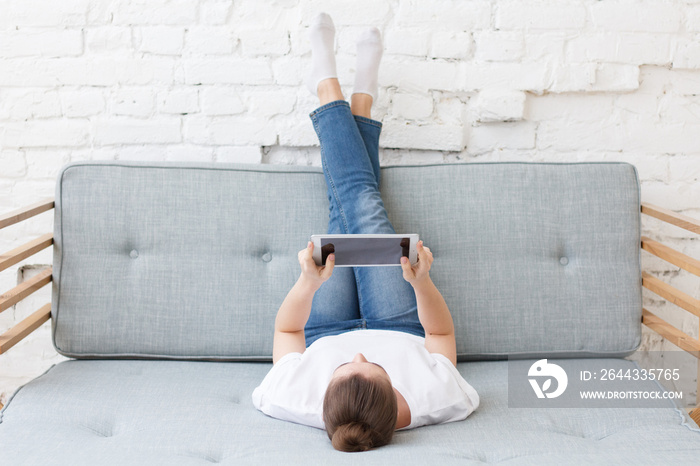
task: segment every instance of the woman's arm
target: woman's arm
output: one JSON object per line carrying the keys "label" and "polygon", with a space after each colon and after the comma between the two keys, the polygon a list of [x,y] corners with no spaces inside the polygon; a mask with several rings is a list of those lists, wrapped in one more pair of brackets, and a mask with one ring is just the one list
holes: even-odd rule
{"label": "woman's arm", "polygon": [[439,353],[445,356],[456,366],[456,344],[453,320],[444,298],[430,278],[429,271],[434,258],[428,248],[423,246],[422,241],[417,245],[419,261],[415,266],[411,267],[407,260],[402,259],[403,277],[413,286],[416,296],[419,319],[426,333],[425,342],[426,349],[432,353]]}
{"label": "woman's arm", "polygon": [[311,309],[313,297],[318,288],[331,276],[333,270],[335,255],[329,255],[326,262],[328,266],[316,266],[313,259],[313,243],[309,242],[307,248],[299,252],[298,257],[302,272],[299,278],[287,295],[279,309],[276,318],[273,345],[273,363],[275,363],[285,355],[294,352],[304,353],[306,347],[305,342],[304,328],[309,317]]}

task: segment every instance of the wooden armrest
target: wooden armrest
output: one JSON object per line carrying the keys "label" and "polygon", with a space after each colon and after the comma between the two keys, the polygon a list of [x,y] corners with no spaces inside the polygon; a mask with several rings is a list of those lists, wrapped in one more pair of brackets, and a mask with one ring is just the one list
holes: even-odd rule
{"label": "wooden armrest", "polygon": [[[688,352],[697,358],[698,371],[700,372],[700,339],[696,339],[673,326],[669,323],[645,309],[642,309],[642,323],[662,336],[680,348]],[[695,315],[700,317],[700,301],[653,276],[646,272],[642,272],[642,285],[669,302]],[[700,277],[700,261],[690,257],[647,237],[642,236],[641,241],[642,249],[664,260]],[[641,207],[642,213],[656,218],[689,231],[700,234],[700,221],[654,205],[644,203]],[[689,412],[691,418],[700,426],[700,404],[696,401],[696,408]],[[700,393],[700,378],[698,378],[697,385],[698,393]]]}
{"label": "wooden armrest", "polygon": [[692,232],[700,234],[700,221],[684,215],[676,213],[670,210],[650,204],[642,203],[641,208],[641,212],[647,215],[657,218],[661,220]]}
{"label": "wooden armrest", "polygon": [[[5,352],[39,327],[51,317],[51,303],[48,303],[4,333],[0,337],[0,354]],[[0,312],[4,311],[52,281],[52,268],[43,271],[4,294],[0,295]],[[0,256],[0,272],[16,264],[53,244],[53,233],[47,233]],[[54,199],[50,198],[0,216],[0,229],[17,223],[54,208]]]}
{"label": "wooden armrest", "polygon": [[0,295],[0,313],[21,301],[23,299],[52,281],[52,269],[50,268],[45,270],[28,280],[22,283],[5,294]]}
{"label": "wooden armrest", "polygon": [[41,326],[45,322],[49,320],[51,316],[51,303],[47,303],[38,310],[22,321],[1,335],[0,336],[0,354],[4,353],[32,332]]}
{"label": "wooden armrest", "polygon": [[700,341],[695,339],[673,326],[671,324],[645,309],[642,309],[642,323],[662,336],[667,339],[680,348],[690,353],[700,360]]}
{"label": "wooden armrest", "polygon": [[48,233],[19,247],[0,255],[0,271],[4,270],[13,265],[25,259],[50,246],[53,244],[53,233]]}
{"label": "wooden armrest", "polygon": [[670,302],[700,317],[700,301],[688,295],[655,277],[654,277],[646,272],[642,272],[642,285],[646,288]]}
{"label": "wooden armrest", "polygon": [[0,215],[0,229],[4,228],[8,226],[22,221],[54,208],[54,198],[50,198],[10,212],[6,214]]}
{"label": "wooden armrest", "polygon": [[645,236],[641,236],[642,248],[643,249],[660,258],[700,277],[700,261],[692,258]]}

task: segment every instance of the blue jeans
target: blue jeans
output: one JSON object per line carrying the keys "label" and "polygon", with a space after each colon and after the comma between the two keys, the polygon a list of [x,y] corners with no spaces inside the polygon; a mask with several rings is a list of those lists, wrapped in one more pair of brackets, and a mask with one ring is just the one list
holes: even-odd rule
{"label": "blue jeans", "polygon": [[[322,164],[328,190],[329,208],[328,234],[396,233],[389,220],[379,191],[380,177],[378,144],[382,123],[368,118],[352,115],[349,104],[340,100],[323,105],[310,114],[321,148]],[[424,336],[424,331],[418,317],[415,293],[411,285],[403,279],[401,267],[337,267],[329,280],[324,283],[315,294],[309,319],[305,328],[307,346],[319,338],[359,329],[377,329],[394,330]]]}

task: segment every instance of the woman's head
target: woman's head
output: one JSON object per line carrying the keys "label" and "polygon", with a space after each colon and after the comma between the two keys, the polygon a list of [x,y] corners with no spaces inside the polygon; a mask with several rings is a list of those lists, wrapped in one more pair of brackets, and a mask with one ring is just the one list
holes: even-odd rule
{"label": "woman's head", "polygon": [[335,371],[325,394],[323,406],[323,416],[327,432],[335,449],[350,452],[367,450],[388,444],[393,436],[397,420],[397,399],[388,375],[381,366],[368,362],[361,353],[350,362],[342,365]]}

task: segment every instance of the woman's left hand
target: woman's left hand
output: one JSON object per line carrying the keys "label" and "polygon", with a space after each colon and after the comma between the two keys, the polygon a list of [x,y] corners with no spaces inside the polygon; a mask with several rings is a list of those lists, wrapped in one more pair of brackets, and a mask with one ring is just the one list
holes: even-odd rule
{"label": "woman's left hand", "polygon": [[314,247],[313,243],[309,241],[306,249],[299,251],[298,258],[302,273],[302,277],[306,279],[311,283],[320,287],[320,285],[331,277],[335,262],[335,255],[331,254],[327,257],[325,266],[317,266],[313,258],[313,251]]}

